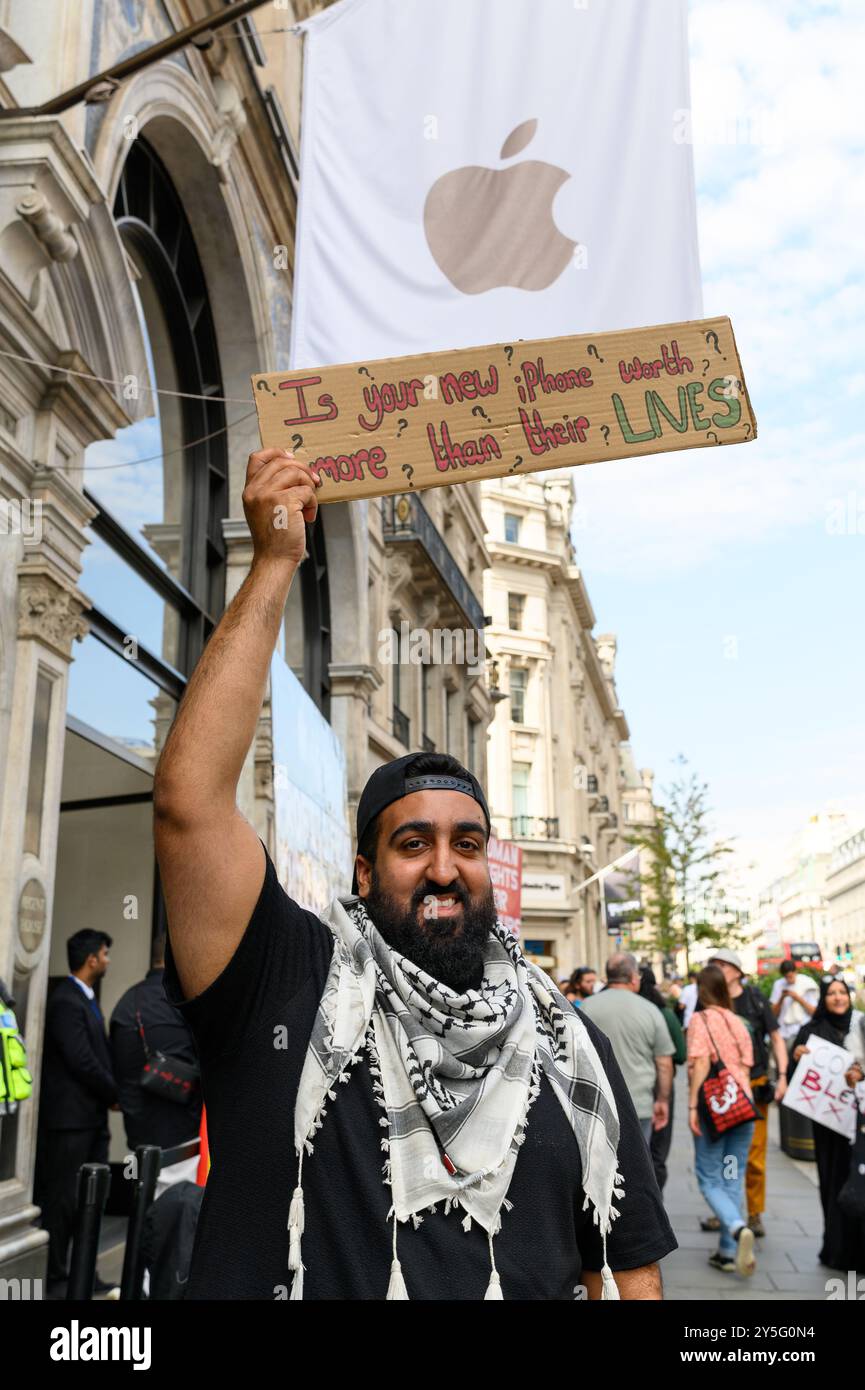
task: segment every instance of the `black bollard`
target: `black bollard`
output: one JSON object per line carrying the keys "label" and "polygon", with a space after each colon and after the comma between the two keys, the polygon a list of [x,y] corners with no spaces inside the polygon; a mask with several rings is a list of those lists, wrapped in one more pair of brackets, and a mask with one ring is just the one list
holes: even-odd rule
{"label": "black bollard", "polygon": [[110,1185],[110,1167],[105,1163],[84,1163],[78,1171],[76,1198],[76,1213],[66,1299],[70,1301],[90,1301],[93,1295],[101,1223]]}
{"label": "black bollard", "polygon": [[135,1148],[136,1173],[131,1215],[128,1226],[120,1288],[120,1299],[126,1301],[140,1300],[142,1296],[143,1268],[143,1233],[148,1209],[153,1201],[157,1181],[162,1164],[162,1149],[155,1145],[142,1145]]}

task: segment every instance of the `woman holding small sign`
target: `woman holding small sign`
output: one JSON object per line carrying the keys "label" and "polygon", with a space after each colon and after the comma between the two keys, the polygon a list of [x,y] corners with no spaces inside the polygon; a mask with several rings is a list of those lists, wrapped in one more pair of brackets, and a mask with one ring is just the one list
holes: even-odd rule
{"label": "woman holding small sign", "polygon": [[[837,1203],[838,1194],[849,1176],[852,1150],[848,1138],[815,1121],[813,1128],[820,1194],[824,1217],[824,1238],[818,1258],[823,1265],[838,1270],[865,1270],[865,1241],[860,1230],[844,1216]],[[851,990],[841,977],[822,981],[820,1001],[814,1015],[799,1031],[792,1045],[787,1080],[792,1078],[801,1057],[810,1053],[819,1039],[844,1048],[854,1018]]]}

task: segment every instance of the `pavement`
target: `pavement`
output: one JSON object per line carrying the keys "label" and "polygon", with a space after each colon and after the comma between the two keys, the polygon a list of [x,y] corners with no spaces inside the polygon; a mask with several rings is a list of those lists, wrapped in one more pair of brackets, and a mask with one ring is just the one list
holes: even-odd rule
{"label": "pavement", "polygon": [[756,1273],[748,1278],[716,1271],[708,1265],[708,1257],[717,1247],[718,1234],[701,1232],[699,1220],[711,1214],[698,1189],[693,1163],[693,1138],[687,1126],[687,1087],[683,1067],[677,1074],[673,1139],[664,1194],[666,1209],[680,1247],[662,1261],[665,1300],[756,1301],[826,1301],[826,1281],[838,1275],[817,1262],[823,1229],[816,1164],[791,1159],[780,1149],[778,1105],[770,1105],[767,1163],[766,1210],[762,1217],[767,1236],[755,1241]]}

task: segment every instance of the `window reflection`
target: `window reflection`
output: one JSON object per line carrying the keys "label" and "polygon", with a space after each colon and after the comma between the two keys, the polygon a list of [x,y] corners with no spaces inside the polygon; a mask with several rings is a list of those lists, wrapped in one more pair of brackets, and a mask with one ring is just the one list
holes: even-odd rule
{"label": "window reflection", "polygon": [[162,745],[175,709],[175,701],[142,675],[135,663],[119,656],[89,634],[74,649],[74,660],[70,668],[68,707],[71,714],[145,757],[155,757]]}
{"label": "window reflection", "polygon": [[158,384],[161,391],[177,391],[178,379],[168,326],[156,288],[143,261],[139,263],[140,281],[132,286],[146,356],[149,382],[134,383],[148,415],[118,432],[114,438],[90,444],[84,455],[84,479],[86,487],[101,504],[182,583],[183,556],[182,514],[184,465],[182,452],[178,452],[183,441],[179,399],[149,390]]}
{"label": "window reflection", "polygon": [[80,586],[90,600],[128,634],[134,637],[149,650],[172,665],[177,667],[178,627],[177,613],[104,541],[90,532],[90,543],[85,550]]}

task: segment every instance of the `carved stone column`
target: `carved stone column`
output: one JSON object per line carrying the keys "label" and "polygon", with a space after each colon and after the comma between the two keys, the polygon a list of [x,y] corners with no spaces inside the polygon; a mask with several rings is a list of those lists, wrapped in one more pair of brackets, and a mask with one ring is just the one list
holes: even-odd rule
{"label": "carved stone column", "polygon": [[41,1039],[43,1034],[64,746],[67,679],[73,641],[85,636],[87,600],[78,590],[58,578],[56,565],[45,559],[19,567],[17,594],[17,630],[11,686],[11,710],[0,809],[0,970],[16,996],[18,1021],[28,1042],[28,1059],[35,1083],[32,1097],[0,1121],[4,1130],[0,1156],[0,1258],[4,1277],[42,1278],[48,1234],[32,1226],[39,1210],[31,1203],[35,1160]]}

